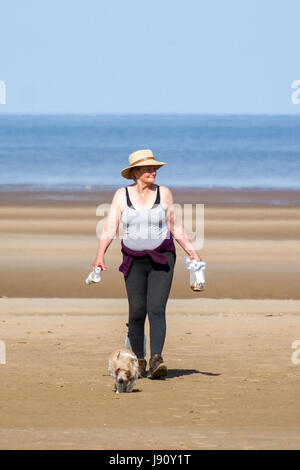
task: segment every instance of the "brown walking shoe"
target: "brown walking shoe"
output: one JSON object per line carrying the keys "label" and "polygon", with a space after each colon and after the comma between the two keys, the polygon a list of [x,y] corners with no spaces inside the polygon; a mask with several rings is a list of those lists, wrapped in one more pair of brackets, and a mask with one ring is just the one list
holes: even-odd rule
{"label": "brown walking shoe", "polygon": [[162,356],[158,354],[156,354],[150,359],[149,366],[149,373],[148,378],[153,379],[158,379],[166,377],[168,370],[166,365],[164,364]]}
{"label": "brown walking shoe", "polygon": [[146,368],[147,364],[147,361],[144,359],[138,359],[138,378],[142,378],[147,376]]}

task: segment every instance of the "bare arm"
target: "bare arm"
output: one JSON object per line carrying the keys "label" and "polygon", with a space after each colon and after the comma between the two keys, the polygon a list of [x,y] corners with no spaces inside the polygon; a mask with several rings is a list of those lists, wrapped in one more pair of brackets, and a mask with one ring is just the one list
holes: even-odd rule
{"label": "bare arm", "polygon": [[165,201],[167,205],[167,211],[166,213],[170,231],[175,239],[187,254],[189,255],[190,259],[194,259],[197,261],[201,261],[201,257],[194,248],[182,225],[177,221],[174,208],[174,202],[172,192],[166,187],[164,187],[165,193]]}
{"label": "bare arm", "polygon": [[96,257],[93,263],[94,270],[99,264],[103,267],[103,270],[106,270],[104,259],[104,254],[114,238],[116,233],[119,226],[121,215],[120,204],[120,200],[122,193],[122,189],[118,189],[115,193],[112,201],[106,223],[104,227],[100,238],[98,250]]}

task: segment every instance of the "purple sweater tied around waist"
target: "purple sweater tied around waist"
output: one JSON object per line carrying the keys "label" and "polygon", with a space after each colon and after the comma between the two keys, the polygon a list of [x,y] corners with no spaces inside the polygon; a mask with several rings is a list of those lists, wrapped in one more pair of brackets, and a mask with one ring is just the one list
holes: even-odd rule
{"label": "purple sweater tied around waist", "polygon": [[153,262],[164,265],[168,264],[168,258],[165,252],[168,251],[173,252],[176,260],[176,252],[173,237],[170,232],[170,237],[165,239],[159,246],[154,249],[150,250],[146,250],[140,251],[129,249],[121,240],[121,250],[126,256],[119,268],[119,271],[123,272],[124,276],[127,276],[130,270],[132,264],[135,258],[140,258],[144,257],[148,255],[152,260]]}

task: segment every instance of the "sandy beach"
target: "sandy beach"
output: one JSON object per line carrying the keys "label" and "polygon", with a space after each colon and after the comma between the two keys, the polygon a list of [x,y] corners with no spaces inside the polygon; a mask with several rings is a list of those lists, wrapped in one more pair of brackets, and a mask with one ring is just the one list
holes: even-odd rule
{"label": "sandy beach", "polygon": [[106,254],[107,269],[99,285],[87,286],[84,282],[95,256],[98,245],[96,228],[99,218],[96,214],[97,204],[111,202],[112,191],[64,199],[58,195],[2,192],[0,206],[0,340],[5,343],[6,363],[0,365],[0,449],[9,449],[277,449],[300,449],[300,418],[297,400],[300,366],[292,362],[292,343],[300,338],[300,200],[298,192],[199,192],[185,190],[173,192],[176,203],[204,203],[204,246],[199,252],[207,264],[205,293],[194,293],[189,287],[188,272],[184,269],[182,248],[176,242],[177,258],[173,283],[167,308],[167,336],[164,354],[170,373],[165,381],[139,380],[134,393],[116,396],[113,392],[113,383],[107,372],[107,359],[112,350],[124,344],[128,308],[123,276],[118,270],[121,260],[120,239],[113,241]]}

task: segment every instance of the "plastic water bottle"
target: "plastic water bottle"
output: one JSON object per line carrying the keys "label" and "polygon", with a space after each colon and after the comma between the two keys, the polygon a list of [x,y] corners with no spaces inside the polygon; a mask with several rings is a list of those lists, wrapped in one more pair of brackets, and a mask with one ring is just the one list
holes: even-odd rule
{"label": "plastic water bottle", "polygon": [[205,289],[205,275],[206,263],[202,261],[191,260],[187,257],[183,257],[185,258],[185,263],[186,267],[190,272],[190,286],[193,291],[204,291]]}
{"label": "plastic water bottle", "polygon": [[86,284],[91,284],[100,282],[101,278],[100,273],[102,269],[102,266],[100,265],[98,265],[96,269],[91,272],[86,279]]}

